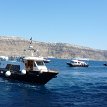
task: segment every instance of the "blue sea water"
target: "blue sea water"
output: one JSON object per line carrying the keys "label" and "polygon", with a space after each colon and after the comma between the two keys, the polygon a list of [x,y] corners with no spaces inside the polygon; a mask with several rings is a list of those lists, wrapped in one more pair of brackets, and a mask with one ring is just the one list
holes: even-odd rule
{"label": "blue sea water", "polygon": [[58,70],[59,72],[58,76],[50,81],[45,85],[43,86],[26,84],[18,82],[11,82],[0,78],[0,107],[13,107],[11,106],[18,107],[107,107],[107,67],[102,65],[105,62],[101,61],[89,61],[89,67],[74,67],[76,68],[70,67],[65,63],[69,61],[70,60],[58,59],[51,59],[51,62],[47,64],[48,68]]}

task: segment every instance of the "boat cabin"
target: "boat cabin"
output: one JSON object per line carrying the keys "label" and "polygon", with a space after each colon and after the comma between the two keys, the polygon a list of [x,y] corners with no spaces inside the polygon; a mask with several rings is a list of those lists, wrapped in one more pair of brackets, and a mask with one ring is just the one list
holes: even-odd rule
{"label": "boat cabin", "polygon": [[71,64],[76,65],[85,65],[87,64],[83,61],[75,60],[71,60]]}
{"label": "boat cabin", "polygon": [[20,72],[24,71],[24,73],[27,72],[34,71],[38,71],[43,72],[41,71],[46,72],[48,71],[47,67],[46,67],[44,62],[43,59],[36,57],[27,57],[23,58],[23,59],[19,61],[15,60],[0,60],[0,68],[3,69],[12,71],[16,71]]}
{"label": "boat cabin", "polygon": [[48,71],[46,66],[45,65],[44,61],[43,60],[43,59],[36,57],[25,57],[24,60],[25,65],[26,69],[26,71],[42,71],[47,72]]}

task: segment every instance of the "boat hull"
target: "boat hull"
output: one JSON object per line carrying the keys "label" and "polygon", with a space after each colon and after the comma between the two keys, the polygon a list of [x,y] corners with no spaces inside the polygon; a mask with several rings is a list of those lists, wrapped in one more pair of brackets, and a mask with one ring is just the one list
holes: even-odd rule
{"label": "boat hull", "polygon": [[6,76],[5,72],[6,74],[6,71],[2,71],[1,69],[0,73],[0,77],[2,77],[9,80],[15,80],[28,83],[35,84],[39,84],[43,85],[47,83],[47,82],[53,78],[55,78],[58,73],[59,72],[54,71],[44,72],[34,71],[30,71],[25,74],[22,74],[14,71],[13,73],[12,71],[10,76]]}
{"label": "boat hull", "polygon": [[69,65],[71,67],[88,67],[90,65],[86,64],[88,65],[76,65],[69,63],[66,64]]}

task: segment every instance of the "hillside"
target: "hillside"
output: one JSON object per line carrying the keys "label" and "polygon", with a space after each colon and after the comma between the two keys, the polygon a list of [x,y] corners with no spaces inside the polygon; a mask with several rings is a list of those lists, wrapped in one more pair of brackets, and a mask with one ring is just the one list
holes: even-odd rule
{"label": "hillside", "polygon": [[[35,54],[41,55],[39,56],[43,56],[45,57],[50,56],[58,58],[68,58],[66,59],[70,58],[77,57],[93,59],[98,60],[107,60],[107,51],[94,49],[86,47],[84,47],[76,45],[69,44],[63,43],[47,43],[35,41],[33,41],[32,45],[35,46],[33,47],[39,51]],[[16,37],[8,37],[0,36],[0,55],[6,55],[11,56],[16,55],[20,56],[18,55],[30,54],[28,53],[24,53],[23,50],[26,49],[29,45],[29,40],[26,40],[22,38]]]}

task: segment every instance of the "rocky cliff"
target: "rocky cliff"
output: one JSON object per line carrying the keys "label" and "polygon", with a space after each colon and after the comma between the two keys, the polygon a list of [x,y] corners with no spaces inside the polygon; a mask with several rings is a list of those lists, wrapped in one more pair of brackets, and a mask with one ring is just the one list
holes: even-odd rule
{"label": "rocky cliff", "polygon": [[[35,41],[33,41],[32,44],[35,49],[38,50],[35,54],[40,55],[38,56],[43,56],[45,57],[50,56],[58,58],[72,58],[76,57],[87,58],[97,60],[107,60],[107,51],[105,50],[99,50],[86,47],[84,47],[76,45],[69,44],[63,43],[47,43]],[[27,48],[29,45],[30,41],[28,40],[22,39],[24,38],[14,37],[10,37],[0,36],[0,56],[4,55],[13,56],[25,55],[23,54],[27,55],[30,53],[28,52],[25,53],[23,50]]]}

